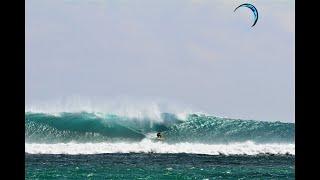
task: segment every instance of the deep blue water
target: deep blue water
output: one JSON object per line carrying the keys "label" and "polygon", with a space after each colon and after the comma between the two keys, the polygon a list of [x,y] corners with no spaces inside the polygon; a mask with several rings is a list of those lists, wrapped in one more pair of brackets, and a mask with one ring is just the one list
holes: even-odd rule
{"label": "deep blue water", "polygon": [[189,154],[164,154],[142,153],[120,153],[116,154],[75,155],[54,155],[26,154],[25,167],[26,179],[294,179],[295,164],[295,157],[291,155],[269,155],[247,156],[226,156],[220,155],[216,156]]}

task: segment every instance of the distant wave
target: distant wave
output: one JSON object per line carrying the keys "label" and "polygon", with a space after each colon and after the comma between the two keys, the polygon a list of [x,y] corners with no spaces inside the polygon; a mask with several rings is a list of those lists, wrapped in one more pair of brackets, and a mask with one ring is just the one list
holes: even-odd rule
{"label": "distant wave", "polygon": [[295,148],[294,144],[279,144],[275,143],[267,144],[258,144],[251,142],[236,143],[226,144],[208,144],[186,143],[169,144],[160,142],[154,142],[150,140],[146,139],[142,141],[137,143],[127,143],[123,142],[113,143],[65,143],[49,144],[27,143],[26,146],[26,153],[33,154],[91,154],[114,153],[185,153],[196,154],[219,155],[258,155],[262,154],[283,155],[295,155]]}
{"label": "distant wave", "polygon": [[251,141],[257,143],[294,143],[294,136],[295,132],[294,123],[273,122],[269,122],[223,118],[199,114],[188,114],[185,119],[178,118],[180,117],[173,113],[161,113],[160,120],[146,117],[131,117],[121,116],[110,113],[106,114],[100,113],[78,112],[63,112],[54,114],[37,112],[26,112],[25,117],[25,135],[26,143],[68,143],[72,142],[81,143],[107,143],[130,142],[140,142],[143,140],[150,139],[156,132],[161,131],[165,137],[166,143],[170,144],[181,143],[196,143],[209,144],[242,142]]}

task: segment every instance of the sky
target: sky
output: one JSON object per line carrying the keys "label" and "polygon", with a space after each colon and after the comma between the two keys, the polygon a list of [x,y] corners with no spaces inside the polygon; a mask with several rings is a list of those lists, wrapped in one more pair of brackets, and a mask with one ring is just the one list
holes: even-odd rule
{"label": "sky", "polygon": [[[28,0],[26,4],[26,23],[25,27],[26,39],[26,83],[25,88],[26,106],[46,103],[78,97],[88,100],[113,101],[121,104],[120,99],[129,99],[136,103],[142,99],[153,103],[162,102],[176,104],[211,114],[233,118],[291,122],[295,121],[294,73],[295,61],[295,22],[294,0],[227,1],[217,0]],[[233,12],[236,7],[243,3],[252,3],[259,10],[259,20],[253,28],[253,13],[247,8],[241,8]]]}

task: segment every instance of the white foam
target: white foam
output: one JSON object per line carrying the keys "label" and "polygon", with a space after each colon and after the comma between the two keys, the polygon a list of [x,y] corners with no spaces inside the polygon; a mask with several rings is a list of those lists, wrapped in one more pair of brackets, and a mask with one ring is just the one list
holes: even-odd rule
{"label": "white foam", "polygon": [[91,154],[114,153],[183,153],[197,154],[218,155],[222,154],[225,155],[247,155],[270,154],[277,154],[282,155],[286,154],[295,155],[295,144],[279,144],[275,143],[269,144],[258,144],[249,141],[242,143],[220,144],[204,144],[186,143],[170,144],[159,142],[154,142],[148,139],[142,140],[144,141],[133,143],[87,143],[65,143],[49,144],[27,143],[25,145],[25,152],[31,154]]}

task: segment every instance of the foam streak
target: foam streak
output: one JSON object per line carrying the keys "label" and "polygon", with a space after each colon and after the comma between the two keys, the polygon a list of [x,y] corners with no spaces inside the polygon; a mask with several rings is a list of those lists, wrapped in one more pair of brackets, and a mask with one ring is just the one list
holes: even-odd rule
{"label": "foam streak", "polygon": [[282,155],[286,154],[295,155],[295,144],[257,144],[250,141],[242,143],[220,144],[206,144],[184,143],[170,144],[159,142],[154,142],[150,140],[146,139],[142,141],[137,143],[65,143],[49,144],[27,143],[26,144],[25,152],[31,154],[91,154],[114,153],[185,153],[196,154],[219,155],[248,155],[271,154],[275,154]]}

